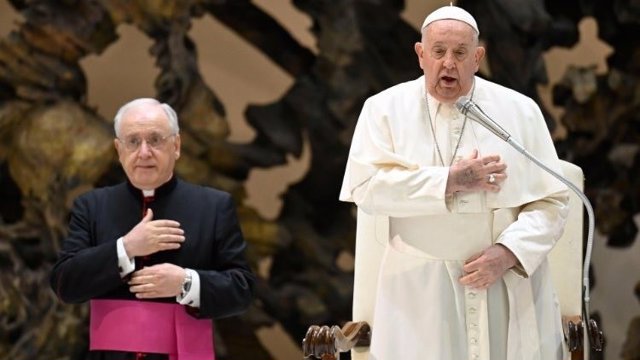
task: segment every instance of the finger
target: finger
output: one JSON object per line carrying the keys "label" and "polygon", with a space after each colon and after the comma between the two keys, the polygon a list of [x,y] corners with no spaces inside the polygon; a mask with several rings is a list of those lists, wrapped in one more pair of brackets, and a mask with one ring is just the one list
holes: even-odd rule
{"label": "finger", "polygon": [[167,227],[165,228],[180,228],[180,223],[176,221],[167,219],[159,219],[151,222],[153,226],[161,228]]}
{"label": "finger", "polygon": [[154,229],[154,233],[160,235],[168,235],[181,236],[184,234],[184,230],[178,227],[157,227],[155,228]]}
{"label": "finger", "polygon": [[508,176],[504,173],[494,173],[495,183],[501,183],[505,181]]}
{"label": "finger", "polygon": [[132,273],[132,278],[143,276],[148,272],[147,267],[146,267]]}
{"label": "finger", "polygon": [[479,265],[477,260],[473,260],[468,263],[465,264],[462,269],[466,274],[474,273],[475,272],[479,269]]}
{"label": "finger", "polygon": [[500,185],[494,184],[486,184],[485,183],[484,188],[486,192],[496,193],[500,192],[501,188]]}
{"label": "finger", "polygon": [[128,284],[133,285],[139,285],[151,283],[153,279],[153,277],[148,275],[139,275],[134,277],[132,276],[128,282]]}
{"label": "finger", "polygon": [[472,256],[467,259],[466,259],[464,263],[467,264],[479,258],[483,253],[484,252],[479,252],[472,255]]}
{"label": "finger", "polygon": [[477,149],[473,149],[471,153],[467,159],[473,160],[474,159],[478,158],[478,154],[479,154]]}
{"label": "finger", "polygon": [[494,162],[496,163],[489,164],[485,169],[493,173],[503,173],[506,171],[507,167],[508,166],[504,163],[500,162]]}
{"label": "finger", "polygon": [[478,272],[472,272],[474,273],[470,273],[463,276],[459,279],[460,284],[467,286],[479,286],[485,282],[485,281],[482,276],[480,276]]}
{"label": "finger", "polygon": [[181,235],[163,234],[159,235],[157,235],[158,243],[181,243],[185,241],[185,237]]}
{"label": "finger", "polygon": [[157,291],[148,291],[146,292],[140,292],[135,294],[136,296],[136,298],[143,299],[154,298],[159,297]]}
{"label": "finger", "polygon": [[488,155],[483,157],[482,160],[483,164],[486,165],[493,163],[499,163],[500,159],[500,156],[496,154],[492,154],[494,155]]}
{"label": "finger", "polygon": [[140,274],[140,271],[142,271],[142,269],[133,273],[132,274],[129,281],[139,281],[140,278],[144,276]]}
{"label": "finger", "polygon": [[[488,175],[487,174],[487,179],[482,183],[482,187],[485,191],[490,192],[498,192],[502,189],[501,188],[500,184],[502,184],[508,176],[505,174],[500,174],[492,173]],[[493,179],[493,181],[491,181],[491,176]]]}
{"label": "finger", "polygon": [[481,276],[478,272],[474,272],[476,273],[466,275],[459,279],[461,285],[470,287],[476,289],[485,289],[489,287],[494,281],[490,279],[490,278],[486,276]]}
{"label": "finger", "polygon": [[142,220],[141,222],[144,223],[151,221],[153,218],[153,212],[151,208],[148,208],[145,215]]}
{"label": "finger", "polygon": [[131,286],[136,285],[140,285],[144,284],[144,281],[140,280],[140,277],[134,278],[133,277],[126,283]]}
{"label": "finger", "polygon": [[152,284],[140,284],[136,285],[133,285],[129,287],[130,292],[135,293],[147,293],[153,291],[154,291],[155,286]]}
{"label": "finger", "polygon": [[178,243],[162,243],[160,244],[159,245],[159,251],[175,250],[180,248],[182,244]]}

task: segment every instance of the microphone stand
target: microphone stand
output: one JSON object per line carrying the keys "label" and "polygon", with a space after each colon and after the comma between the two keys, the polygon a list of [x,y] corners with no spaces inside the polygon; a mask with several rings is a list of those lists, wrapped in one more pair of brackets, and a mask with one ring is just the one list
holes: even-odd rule
{"label": "microphone stand", "polygon": [[[586,250],[583,265],[583,311],[586,322],[586,326],[589,331],[588,338],[593,349],[597,351],[602,351],[603,339],[603,333],[599,330],[595,320],[590,319],[590,291],[589,270],[592,254],[594,231],[594,213],[593,208],[589,200],[583,192],[575,185],[566,179],[561,175],[547,166],[530,153],[507,132],[494,121],[478,106],[472,100],[465,98],[461,98],[455,103],[456,107],[463,115],[468,116],[483,126],[510,145],[541,168],[563,183],[568,187],[579,197],[587,211],[588,217],[588,230]],[[478,119],[472,111],[468,114],[472,107],[478,110],[486,119]]]}

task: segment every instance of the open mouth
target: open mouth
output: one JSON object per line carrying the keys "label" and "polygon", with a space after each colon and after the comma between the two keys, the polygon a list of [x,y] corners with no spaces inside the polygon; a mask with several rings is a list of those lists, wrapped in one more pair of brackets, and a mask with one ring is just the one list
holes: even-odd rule
{"label": "open mouth", "polygon": [[447,76],[442,76],[441,79],[444,83],[448,85],[452,84],[457,81],[457,79],[453,77]]}

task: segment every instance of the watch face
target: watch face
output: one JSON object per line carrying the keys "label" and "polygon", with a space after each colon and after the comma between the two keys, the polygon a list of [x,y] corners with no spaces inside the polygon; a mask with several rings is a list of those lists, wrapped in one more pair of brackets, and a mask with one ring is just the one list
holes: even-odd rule
{"label": "watch face", "polygon": [[183,294],[186,294],[190,289],[192,281],[192,277],[190,273],[188,271],[183,282],[182,287]]}

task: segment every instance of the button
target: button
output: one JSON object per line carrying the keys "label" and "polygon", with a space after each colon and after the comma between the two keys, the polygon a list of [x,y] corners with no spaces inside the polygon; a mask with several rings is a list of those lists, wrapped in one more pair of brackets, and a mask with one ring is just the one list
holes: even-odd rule
{"label": "button", "polygon": [[470,323],[469,326],[470,328],[475,330],[476,329],[478,328],[478,325],[474,323]]}
{"label": "button", "polygon": [[455,127],[452,132],[454,133],[452,134],[459,135],[461,130],[461,129],[457,127]]}
{"label": "button", "polygon": [[123,271],[122,267],[120,266],[118,266],[118,269],[121,274]]}
{"label": "button", "polygon": [[475,360],[479,359],[479,355],[477,354],[472,354],[472,357],[471,358]]}
{"label": "button", "polygon": [[476,293],[474,292],[470,292],[469,291],[468,296],[470,299],[474,299],[476,297]]}
{"label": "button", "polygon": [[477,338],[471,338],[470,341],[471,344],[477,344],[478,342]]}
{"label": "button", "polygon": [[476,308],[474,307],[470,307],[468,310],[469,313],[471,314],[475,314],[476,312]]}
{"label": "button", "polygon": [[459,204],[464,205],[468,203],[469,201],[465,199],[460,199],[459,202]]}

